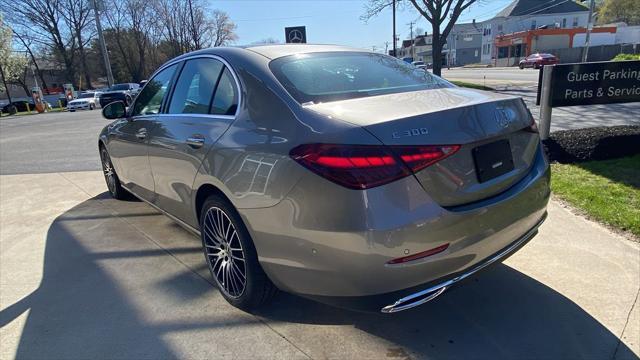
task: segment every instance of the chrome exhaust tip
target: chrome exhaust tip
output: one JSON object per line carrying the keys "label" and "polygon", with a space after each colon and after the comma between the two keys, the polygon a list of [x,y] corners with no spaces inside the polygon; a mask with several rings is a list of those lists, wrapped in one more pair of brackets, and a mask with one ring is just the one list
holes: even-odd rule
{"label": "chrome exhaust tip", "polygon": [[434,299],[443,293],[448,287],[443,285],[425,290],[408,296],[397,300],[394,304],[386,306],[380,310],[383,313],[392,313],[401,311],[405,310],[421,305]]}

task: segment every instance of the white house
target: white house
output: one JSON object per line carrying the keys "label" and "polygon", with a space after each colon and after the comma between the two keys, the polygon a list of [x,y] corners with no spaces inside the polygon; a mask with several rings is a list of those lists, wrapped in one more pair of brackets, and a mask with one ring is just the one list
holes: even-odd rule
{"label": "white house", "polygon": [[[540,28],[570,28],[587,27],[588,21],[588,8],[571,0],[515,0],[493,18],[477,24],[482,24],[481,63],[491,63],[496,56],[495,40],[497,36],[528,30],[532,30]],[[525,56],[529,54],[512,54],[516,56]]]}

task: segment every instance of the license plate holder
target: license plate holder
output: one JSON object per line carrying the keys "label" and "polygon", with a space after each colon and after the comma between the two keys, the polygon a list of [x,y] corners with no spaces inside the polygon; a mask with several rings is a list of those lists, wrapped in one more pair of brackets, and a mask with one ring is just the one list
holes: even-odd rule
{"label": "license plate holder", "polygon": [[513,158],[509,141],[504,139],[476,147],[472,150],[478,181],[482,183],[500,176],[514,170],[514,165]]}

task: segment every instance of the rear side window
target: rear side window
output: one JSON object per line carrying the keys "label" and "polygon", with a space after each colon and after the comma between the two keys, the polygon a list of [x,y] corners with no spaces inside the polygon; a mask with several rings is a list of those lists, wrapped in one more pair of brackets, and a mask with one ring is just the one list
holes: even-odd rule
{"label": "rear side window", "polygon": [[159,113],[163,98],[170,83],[177,66],[178,65],[172,65],[159,72],[153,79],[149,81],[137,97],[133,106],[132,116],[143,115],[151,115]]}
{"label": "rear side window", "polygon": [[220,78],[220,80],[216,89],[211,110],[211,114],[226,115],[235,115],[238,105],[238,91],[233,77],[228,68],[225,68]]}
{"label": "rear side window", "polygon": [[202,58],[187,61],[181,72],[175,87],[169,108],[167,113],[174,114],[186,113],[189,114],[205,114],[209,113],[209,109],[216,85],[223,67],[223,65],[220,61],[209,58]]}
{"label": "rear side window", "polygon": [[452,85],[422,69],[417,68],[401,60],[381,54],[358,52],[326,52],[322,53],[299,54],[283,57],[275,60],[270,63],[271,70],[285,88],[298,102],[303,103],[311,102],[316,103],[393,93],[448,87]]}

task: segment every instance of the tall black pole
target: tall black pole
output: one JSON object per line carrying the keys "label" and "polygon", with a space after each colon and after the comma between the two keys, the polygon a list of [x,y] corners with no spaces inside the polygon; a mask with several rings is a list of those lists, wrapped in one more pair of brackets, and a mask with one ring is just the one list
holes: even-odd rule
{"label": "tall black pole", "polygon": [[397,57],[396,50],[397,49],[396,42],[396,0],[393,0],[392,5],[393,11],[392,9],[393,15],[393,56],[396,57]]}

